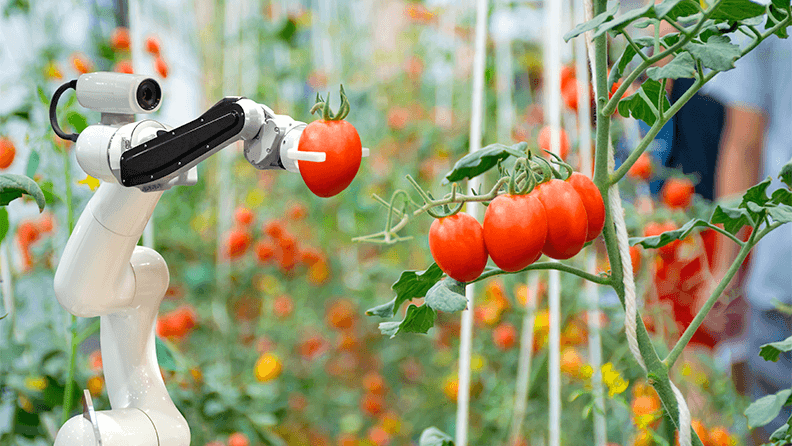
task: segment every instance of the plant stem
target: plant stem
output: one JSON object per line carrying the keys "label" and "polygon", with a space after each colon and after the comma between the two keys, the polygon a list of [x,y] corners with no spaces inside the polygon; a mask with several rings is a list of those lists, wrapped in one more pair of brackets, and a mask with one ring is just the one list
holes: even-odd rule
{"label": "plant stem", "polygon": [[[569,273],[598,284],[603,285],[609,285],[611,282],[610,278],[606,276],[600,276],[592,274],[569,265],[564,264],[557,262],[541,262],[537,263],[534,263],[516,272],[523,272],[535,270],[557,270]],[[509,272],[499,269],[491,269],[484,272],[476,279],[472,282],[476,282],[498,275],[515,273],[513,272]]]}
{"label": "plant stem", "polygon": [[[75,376],[77,349],[80,341],[77,336],[76,317],[72,314],[70,317],[70,352],[68,370],[64,393],[61,420],[61,425],[68,421],[72,406],[74,397],[72,384]],[[63,156],[64,162],[65,196],[67,211],[67,216],[68,234],[71,235],[75,225],[73,202],[72,186],[71,163],[70,152],[64,149]]]}
{"label": "plant stem", "polygon": [[743,244],[736,258],[730,266],[726,273],[702,307],[698,312],[693,320],[678,340],[669,354],[662,362],[669,368],[673,365],[678,358],[709,312],[737,272],[750,251],[762,237],[780,224],[775,224],[767,227],[758,234],[756,230],[754,230],[748,242]]}

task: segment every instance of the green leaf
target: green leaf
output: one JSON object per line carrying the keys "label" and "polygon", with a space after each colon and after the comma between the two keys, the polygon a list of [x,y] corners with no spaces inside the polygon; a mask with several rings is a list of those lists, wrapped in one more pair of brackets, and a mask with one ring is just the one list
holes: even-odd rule
{"label": "green leaf", "polygon": [[771,179],[768,178],[763,181],[753,186],[747,190],[743,197],[740,207],[745,207],[750,202],[756,203],[760,206],[765,206],[770,200],[767,196],[767,190],[771,184]]}
{"label": "green leaf", "polygon": [[0,242],[2,242],[7,234],[9,229],[9,221],[7,209],[3,206],[0,210]]}
{"label": "green leaf", "polygon": [[445,176],[442,184],[447,184],[467,178],[473,178],[482,174],[498,164],[498,162],[511,156],[520,157],[525,156],[525,150],[527,147],[527,143],[521,141],[520,143],[510,146],[497,143],[486,146],[479,150],[468,154],[461,158]]}
{"label": "green leaf", "polygon": [[781,426],[776,430],[772,433],[769,439],[772,441],[777,441],[784,440],[788,434],[788,433],[790,426],[788,423]]}
{"label": "green leaf", "polygon": [[779,179],[788,187],[786,188],[792,189],[792,159],[790,159],[781,169],[779,175]]}
{"label": "green leaf", "polygon": [[690,221],[677,230],[663,232],[661,235],[646,237],[633,237],[628,240],[631,246],[639,244],[643,247],[649,249],[662,247],[676,240],[681,240],[685,238],[697,227],[713,227],[710,223],[700,219],[695,219]]}
{"label": "green leaf", "polygon": [[615,30],[617,31],[622,29],[637,19],[642,17],[655,18],[654,5],[652,2],[643,7],[634,9],[633,9],[598,26],[593,36],[595,38],[611,30]]}
{"label": "green leaf", "polygon": [[660,3],[654,6],[656,16],[661,18],[670,12],[673,8],[683,0],[665,0]]}
{"label": "green leaf", "polygon": [[[620,115],[624,117],[632,116],[637,119],[641,119],[650,126],[654,124],[657,118],[648,102],[637,92],[632,95],[622,100],[618,104],[618,110]],[[652,102],[655,109],[659,108],[660,100],[664,101],[663,110],[669,110],[670,104],[661,86],[660,82],[653,80],[647,80],[641,85],[641,89]]]}
{"label": "green leaf", "polygon": [[435,427],[431,427],[424,430],[421,435],[419,441],[419,446],[454,446],[453,438],[441,431]]}
{"label": "green leaf", "polygon": [[464,310],[467,306],[467,300],[465,296],[465,284],[457,281],[449,277],[437,283],[426,293],[425,304],[435,310],[445,312],[458,312]]}
{"label": "green leaf", "polygon": [[[697,5],[697,3],[692,0],[683,0],[679,2],[668,2],[670,3],[674,3],[672,7],[668,7],[668,5],[657,8],[663,4],[655,5],[655,11],[658,17],[666,16],[671,19],[676,20],[682,17],[687,17],[695,14],[699,12]],[[661,15],[661,11],[665,13]]]}
{"label": "green leaf", "polygon": [[748,419],[748,423],[749,427],[754,428],[763,426],[770,422],[779,414],[781,409],[792,393],[792,389],[785,389],[774,394],[763,397],[755,401],[745,410],[745,414]]}
{"label": "green leaf", "polygon": [[775,362],[777,361],[781,353],[786,352],[792,351],[792,335],[785,340],[771,343],[765,344],[760,347],[760,351],[759,355],[763,358],[768,361]]}
{"label": "green leaf", "polygon": [[662,67],[651,67],[647,70],[647,74],[650,79],[657,80],[665,78],[671,79],[688,78],[693,78],[695,75],[695,63],[691,55],[686,52],[682,52],[673,58],[671,62]]}
{"label": "green leaf", "polygon": [[40,157],[37,151],[32,150],[29,157],[25,175],[31,178],[34,176],[38,168],[40,161]]}
{"label": "green leaf", "polygon": [[774,204],[783,204],[792,206],[792,192],[787,189],[778,189],[773,192],[771,197],[770,202]]}
{"label": "green leaf", "polygon": [[82,114],[72,111],[67,114],[67,121],[73,128],[75,133],[81,133],[88,125],[87,119]]}
{"label": "green leaf", "polygon": [[5,206],[13,200],[20,197],[24,194],[32,196],[36,201],[41,212],[44,208],[46,203],[44,195],[42,191],[36,182],[26,176],[14,174],[0,174],[0,206]]}
{"label": "green leaf", "polygon": [[726,71],[734,68],[734,63],[741,55],[740,47],[731,43],[728,36],[713,36],[708,39],[706,44],[690,43],[684,46],[685,50],[691,53],[694,58],[701,61],[704,67],[717,71]]}
{"label": "green leaf", "polygon": [[161,368],[167,371],[178,371],[173,353],[166,343],[161,340],[157,335],[155,338],[156,352],[157,360]]}
{"label": "green leaf", "polygon": [[747,210],[724,207],[720,205],[716,207],[710,220],[714,224],[723,224],[726,231],[734,235],[745,226],[750,224],[749,215]]}
{"label": "green leaf", "polygon": [[[773,27],[777,23],[786,19],[786,6],[777,6],[775,1],[773,1],[769,8],[769,12],[767,16],[765,27],[768,29]],[[785,39],[789,37],[787,30],[787,27],[780,27],[773,33],[780,38]],[[785,2],[782,0],[780,3],[785,3],[789,6],[789,1]]]}
{"label": "green leaf", "polygon": [[42,183],[41,182],[40,187],[44,195],[46,204],[48,205],[52,205],[58,202],[63,200],[54,190],[54,186],[52,182],[46,181]]}
{"label": "green leaf", "polygon": [[731,22],[740,21],[761,15],[765,13],[765,6],[753,2],[749,0],[721,0],[719,7],[711,14],[710,18],[717,21],[727,21]]}
{"label": "green leaf", "polygon": [[414,271],[404,271],[396,282],[392,285],[392,289],[396,292],[396,296],[392,301],[367,310],[366,314],[370,316],[373,315],[381,317],[390,317],[394,316],[402,304],[407,301],[417,298],[424,297],[429,290],[442,278],[443,272],[435,262],[427,270],[418,272]]}
{"label": "green leaf", "polygon": [[389,336],[391,338],[395,337],[400,332],[427,333],[429,329],[433,327],[437,312],[427,305],[418,306],[411,304],[408,308],[404,319],[400,322],[384,322],[379,324],[379,328],[382,334]]}
{"label": "green leaf", "polygon": [[613,3],[608,9],[608,10],[598,15],[589,21],[578,24],[575,28],[564,35],[563,39],[568,42],[569,40],[578,36],[588,31],[594,30],[596,28],[607,21],[612,20],[614,16],[619,10],[619,2],[613,2]]}
{"label": "green leaf", "polygon": [[777,222],[782,223],[787,223],[792,222],[792,206],[787,205],[783,204],[778,204],[780,205],[769,207],[767,209],[769,214],[772,219]]}

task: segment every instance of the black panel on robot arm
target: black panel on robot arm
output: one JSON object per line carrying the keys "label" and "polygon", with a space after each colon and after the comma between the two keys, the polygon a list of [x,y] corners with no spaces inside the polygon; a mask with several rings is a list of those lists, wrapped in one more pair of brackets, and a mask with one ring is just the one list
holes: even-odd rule
{"label": "black panel on robot arm", "polygon": [[120,159],[121,184],[128,187],[136,186],[158,180],[176,172],[194,161],[211,152],[241,132],[245,123],[245,114],[241,106],[237,104],[239,97],[225,97],[195,120],[167,132],[163,131],[159,132],[157,137],[124,152]]}

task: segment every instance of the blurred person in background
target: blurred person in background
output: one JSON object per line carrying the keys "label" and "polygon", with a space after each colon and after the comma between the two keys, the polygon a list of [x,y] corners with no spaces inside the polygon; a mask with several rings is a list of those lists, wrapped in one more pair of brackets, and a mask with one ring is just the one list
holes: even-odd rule
{"label": "blurred person in background", "polygon": [[[780,184],[777,178],[781,168],[792,156],[792,139],[789,135],[792,111],[792,41],[772,36],[737,62],[734,69],[718,74],[707,86],[709,93],[720,100],[726,107],[725,125],[721,141],[715,177],[715,199],[722,200],[741,196],[745,190],[769,176],[774,178],[770,190],[777,189]],[[743,291],[749,308],[746,315],[747,329],[744,340],[747,365],[745,380],[749,397],[753,400],[792,386],[792,354],[782,354],[777,362],[766,361],[758,355],[761,345],[785,339],[792,334],[792,319],[789,312],[779,311],[785,306],[792,305],[792,227],[783,226],[765,237],[753,251]],[[716,245],[714,279],[722,278],[740,248],[724,237],[719,237]],[[792,411],[786,406],[778,417],[754,435],[755,439],[767,440],[769,434],[785,423]],[[733,280],[731,292],[727,291],[727,295],[734,293],[736,285]]]}

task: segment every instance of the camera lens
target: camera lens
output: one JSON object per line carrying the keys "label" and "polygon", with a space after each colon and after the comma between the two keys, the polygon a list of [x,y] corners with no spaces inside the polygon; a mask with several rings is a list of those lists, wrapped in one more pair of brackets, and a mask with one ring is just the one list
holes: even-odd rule
{"label": "camera lens", "polygon": [[144,110],[152,110],[157,107],[161,99],[161,90],[159,85],[154,79],[144,79],[138,87],[136,96],[139,106]]}

